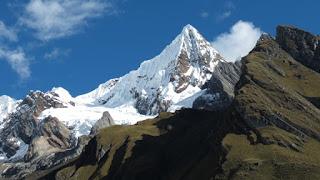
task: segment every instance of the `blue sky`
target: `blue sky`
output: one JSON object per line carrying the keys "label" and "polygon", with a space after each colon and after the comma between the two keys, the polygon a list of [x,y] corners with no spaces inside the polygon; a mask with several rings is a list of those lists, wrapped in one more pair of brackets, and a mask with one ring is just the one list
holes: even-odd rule
{"label": "blue sky", "polygon": [[228,33],[231,27],[241,20],[250,24],[250,28],[255,30],[259,28],[263,31],[274,35],[276,25],[281,24],[292,24],[317,34],[319,34],[319,13],[320,2],[315,0],[296,1],[290,0],[273,0],[265,1],[233,0],[138,0],[1,0],[0,5],[0,95],[7,95],[17,98],[22,98],[31,90],[39,90],[46,91],[55,86],[61,86],[67,89],[74,96],[90,91],[109,79],[121,76],[137,68],[142,61],[149,59],[159,54],[163,48],[175,38],[186,24],[192,24],[210,41],[214,41],[224,33]]}

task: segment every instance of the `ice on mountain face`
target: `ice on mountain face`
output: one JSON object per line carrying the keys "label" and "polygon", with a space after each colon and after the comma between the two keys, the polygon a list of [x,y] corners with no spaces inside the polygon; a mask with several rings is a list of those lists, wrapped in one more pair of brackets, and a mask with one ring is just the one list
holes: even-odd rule
{"label": "ice on mountain face", "polygon": [[107,93],[115,86],[119,79],[115,78],[117,79],[112,79],[108,81],[107,82],[100,85],[99,86],[98,88],[86,94],[82,95],[79,96],[75,98],[75,101],[79,102],[84,103],[90,104],[95,102],[96,100],[101,98],[102,97]]}
{"label": "ice on mountain face", "polygon": [[77,97],[77,100],[84,99],[95,99],[95,104],[102,104],[109,108],[115,108],[126,105],[135,107],[140,114],[156,114],[161,111],[166,111],[170,106],[178,103],[184,99],[190,97],[195,93],[199,92],[201,88],[211,77],[215,67],[219,62],[224,61],[218,53],[198,32],[193,26],[187,25],[171,44],[164,49],[161,54],[150,60],[144,61],[137,70],[133,71],[119,79],[109,87],[104,89],[100,88],[110,84],[109,81],[90,93]]}

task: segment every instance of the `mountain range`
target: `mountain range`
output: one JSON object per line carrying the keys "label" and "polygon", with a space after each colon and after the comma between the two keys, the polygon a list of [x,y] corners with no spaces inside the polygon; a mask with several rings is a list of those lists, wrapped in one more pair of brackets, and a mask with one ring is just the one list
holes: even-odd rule
{"label": "mountain range", "polygon": [[317,152],[320,147],[320,67],[320,37],[292,26],[278,26],[276,38],[265,33],[261,36],[253,50],[239,61],[233,63],[229,62],[191,25],[187,25],[177,37],[157,56],[142,63],[139,68],[119,78],[109,80],[90,92],[73,98],[66,89],[59,87],[47,92],[32,91],[22,100],[15,100],[7,96],[0,96],[0,177],[6,179],[264,179],[320,179],[320,157]]}

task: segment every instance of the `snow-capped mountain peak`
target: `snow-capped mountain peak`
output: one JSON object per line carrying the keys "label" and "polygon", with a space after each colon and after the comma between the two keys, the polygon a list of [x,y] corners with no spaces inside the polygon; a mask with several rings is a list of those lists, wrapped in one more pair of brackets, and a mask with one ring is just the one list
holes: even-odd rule
{"label": "snow-capped mountain peak", "polygon": [[[191,25],[187,25],[183,29],[181,33],[157,56],[149,60],[142,62],[139,68],[118,79],[110,87],[110,82],[100,85],[99,88],[89,93],[76,98],[80,101],[84,98],[87,100],[94,100],[94,104],[103,104],[107,107],[113,108],[123,106],[133,106],[142,114],[155,114],[161,111],[166,111],[171,106],[191,96],[200,91],[202,86],[210,79],[216,65],[220,62],[225,62],[219,54],[203,36]],[[104,88],[106,86],[109,88]]]}

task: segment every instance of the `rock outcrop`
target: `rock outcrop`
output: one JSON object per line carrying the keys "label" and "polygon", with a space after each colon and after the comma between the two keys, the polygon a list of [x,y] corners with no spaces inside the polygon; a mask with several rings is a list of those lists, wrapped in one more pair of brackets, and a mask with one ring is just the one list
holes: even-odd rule
{"label": "rock outcrop", "polygon": [[202,88],[206,90],[202,95],[195,99],[192,106],[194,109],[217,110],[225,109],[230,106],[233,101],[234,95],[234,88],[239,80],[241,73],[241,62],[238,62],[233,63],[223,62],[219,62],[211,78]]}
{"label": "rock outcrop", "polygon": [[105,111],[107,112],[104,112],[101,118],[101,119],[98,120],[92,128],[90,133],[91,135],[95,135],[99,130],[110,126],[115,125],[114,121],[109,112]]}
{"label": "rock outcrop", "polygon": [[69,129],[56,118],[49,116],[40,123],[39,126],[37,135],[33,138],[32,142],[30,143],[28,151],[24,159],[27,162],[33,159],[38,157],[47,156],[53,153],[61,152],[74,147],[76,143],[76,140],[72,133],[70,129]]}
{"label": "rock outcrop", "polygon": [[34,138],[41,134],[40,126],[40,122],[37,118],[43,110],[50,108],[62,108],[64,107],[63,103],[58,100],[56,95],[52,94],[46,94],[39,91],[35,91],[37,92],[32,92],[17,106],[16,110],[7,117],[4,121],[4,127],[0,131],[0,137],[1,141],[0,148],[0,154],[6,154],[7,157],[10,158],[16,155],[17,151],[21,150],[20,151],[20,155],[25,154],[21,152],[23,148],[27,149],[29,144],[31,144]]}
{"label": "rock outcrop", "polygon": [[320,37],[306,31],[297,28],[292,26],[278,26],[277,29],[276,41],[280,44],[281,47],[285,50],[295,59],[301,63],[314,70],[318,72],[320,72]]}

